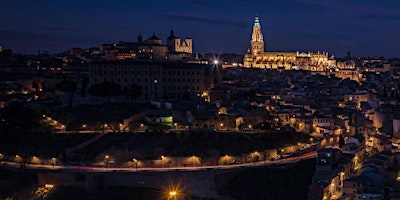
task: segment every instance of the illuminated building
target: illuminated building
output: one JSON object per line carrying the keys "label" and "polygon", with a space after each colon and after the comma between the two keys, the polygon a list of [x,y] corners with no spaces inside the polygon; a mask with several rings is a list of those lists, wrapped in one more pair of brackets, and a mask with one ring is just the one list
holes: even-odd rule
{"label": "illuminated building", "polygon": [[314,71],[325,71],[331,67],[335,66],[335,61],[333,56],[329,57],[327,52],[264,52],[264,39],[262,34],[261,25],[258,17],[255,17],[255,23],[254,21],[251,43],[251,47],[245,55],[244,60],[244,67],[251,68],[278,69],[283,69],[287,70],[294,69],[298,69]]}
{"label": "illuminated building", "polygon": [[169,37],[167,39],[167,44],[169,52],[170,53],[185,53],[192,54],[192,39],[190,38],[185,38],[182,42],[180,38],[179,38],[174,35],[174,31],[171,29]]}
{"label": "illuminated building", "polygon": [[143,40],[143,37],[139,34],[137,38],[137,42],[131,42],[121,41],[116,44],[104,44],[100,46],[100,52],[104,54],[106,60],[119,60],[132,59],[137,58],[141,60],[154,60],[158,61],[169,60],[180,60],[185,57],[190,57],[192,53],[192,38],[186,38],[182,40],[174,35],[174,31],[171,29],[170,35],[167,39],[166,44],[162,44],[162,40],[154,33],[151,37],[146,40]]}
{"label": "illuminated building", "polygon": [[211,65],[187,63],[162,62],[126,61],[110,61],[106,62],[98,62],[89,65],[89,87],[95,84],[100,84],[104,82],[109,82],[119,84],[122,88],[129,87],[133,84],[139,85],[142,89],[142,94],[138,99],[138,101],[147,102],[153,100],[163,99],[167,100],[180,99],[188,95],[193,96],[201,95],[205,91],[217,84],[222,83],[222,71],[217,65]]}
{"label": "illuminated building", "polygon": [[358,81],[360,77],[361,74],[357,69],[354,62],[350,61],[345,61],[347,62],[338,62],[337,65],[337,69],[335,72],[335,76],[339,77],[343,79],[350,78],[348,79],[353,80]]}

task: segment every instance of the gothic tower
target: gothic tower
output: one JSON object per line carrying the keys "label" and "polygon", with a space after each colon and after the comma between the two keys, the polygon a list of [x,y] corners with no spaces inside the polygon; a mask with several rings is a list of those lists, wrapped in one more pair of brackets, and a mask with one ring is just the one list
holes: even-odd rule
{"label": "gothic tower", "polygon": [[261,26],[259,21],[258,16],[256,16],[253,28],[251,44],[251,53],[254,57],[255,56],[259,53],[263,53],[264,51],[264,46],[263,37],[261,29]]}

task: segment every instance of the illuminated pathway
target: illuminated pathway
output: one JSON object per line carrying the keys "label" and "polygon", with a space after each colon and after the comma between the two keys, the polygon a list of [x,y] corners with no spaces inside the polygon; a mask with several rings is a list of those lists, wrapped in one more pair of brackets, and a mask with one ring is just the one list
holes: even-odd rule
{"label": "illuminated pathway", "polygon": [[[298,162],[305,159],[315,158],[317,154],[315,151],[310,153],[294,157],[287,158],[270,161],[262,161],[247,163],[235,164],[227,165],[197,166],[193,167],[189,166],[181,167],[161,167],[157,166],[151,167],[132,167],[108,166],[110,167],[102,166],[90,166],[92,165],[84,166],[72,166],[54,165],[28,164],[23,165],[25,169],[34,170],[54,170],[71,171],[94,172],[101,172],[122,171],[126,172],[153,171],[168,171],[172,170],[187,171],[192,171],[208,169],[216,169],[214,170],[223,169],[232,169],[237,168],[270,166],[276,166],[288,164]],[[21,163],[3,161],[4,167],[17,169],[21,168]]]}

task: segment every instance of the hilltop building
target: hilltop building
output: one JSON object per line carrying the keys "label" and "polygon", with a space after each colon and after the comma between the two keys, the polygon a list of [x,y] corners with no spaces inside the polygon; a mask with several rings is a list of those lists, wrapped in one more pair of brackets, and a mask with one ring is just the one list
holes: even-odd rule
{"label": "hilltop building", "polygon": [[[193,51],[192,48],[192,38],[186,38],[182,40],[181,38],[175,36],[172,28],[170,34],[166,41],[166,44],[163,44],[161,39],[157,37],[154,32],[152,36],[145,40],[143,40],[143,37],[140,33],[137,37],[137,41],[135,42],[120,41],[115,44],[104,44],[100,46],[98,54],[104,55],[105,60],[119,60],[134,59],[147,60],[162,61],[166,60],[171,61],[175,61],[180,60],[186,57],[190,57]],[[82,53],[78,51],[79,55]]]}
{"label": "hilltop building", "polygon": [[264,40],[261,28],[261,25],[258,17],[256,15],[254,23],[250,48],[244,57],[244,67],[251,68],[278,69],[283,69],[287,70],[294,69],[299,69],[313,71],[325,71],[331,67],[335,66],[335,61],[334,56],[329,56],[327,52],[298,52],[264,52],[265,47]]}
{"label": "hilltop building", "polygon": [[106,82],[115,83],[121,86],[121,88],[128,87],[128,88],[134,84],[138,85],[141,89],[142,94],[137,100],[141,102],[148,102],[152,100],[172,100],[181,99],[190,96],[197,96],[218,84],[222,83],[222,70],[216,65],[197,64],[191,63],[167,62],[126,61],[111,61],[107,62],[96,62],[89,65],[89,88],[95,84],[100,84]]}

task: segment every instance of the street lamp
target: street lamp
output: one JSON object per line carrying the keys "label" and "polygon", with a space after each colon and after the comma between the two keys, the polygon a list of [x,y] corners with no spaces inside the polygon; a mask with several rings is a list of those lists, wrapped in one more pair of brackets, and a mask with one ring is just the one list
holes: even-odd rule
{"label": "street lamp", "polygon": [[177,192],[175,191],[171,191],[170,190],[168,199],[172,199],[172,200],[176,199],[177,195]]}
{"label": "street lamp", "polygon": [[36,164],[40,164],[40,160],[37,156],[33,156],[31,160],[31,163]]}
{"label": "street lamp", "polygon": [[195,162],[196,156],[193,155],[192,158],[192,162],[193,168],[195,166]]}
{"label": "street lamp", "polygon": [[107,167],[106,171],[108,172],[109,162],[109,156],[107,155],[105,155],[106,165],[106,169]]}
{"label": "street lamp", "polygon": [[51,159],[51,163],[53,167],[54,170],[57,160],[57,159],[53,157]]}
{"label": "street lamp", "polygon": [[138,160],[134,158],[133,157],[133,162],[135,165],[136,170],[137,172],[138,164]]}
{"label": "street lamp", "polygon": [[21,156],[17,155],[15,157],[15,162],[19,163],[19,162],[23,161],[22,160]]}
{"label": "street lamp", "polygon": [[23,162],[23,158],[21,156],[17,155],[15,157],[15,162],[19,164],[20,164],[20,168],[24,168],[25,166]]}
{"label": "street lamp", "polygon": [[256,162],[260,159],[260,153],[257,151],[254,152],[250,154],[252,161],[255,167]]}

